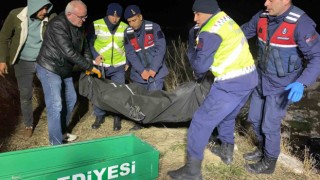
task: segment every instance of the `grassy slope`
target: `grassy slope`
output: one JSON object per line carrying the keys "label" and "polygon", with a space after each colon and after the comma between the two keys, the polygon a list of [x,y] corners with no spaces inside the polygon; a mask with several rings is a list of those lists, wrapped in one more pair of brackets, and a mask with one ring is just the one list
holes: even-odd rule
{"label": "grassy slope", "polygon": [[[223,164],[221,160],[207,150],[205,152],[205,157],[203,163],[203,171],[204,179],[283,179],[320,179],[319,175],[306,176],[295,174],[288,169],[284,168],[278,162],[275,174],[269,175],[254,175],[246,172],[243,167],[245,163],[242,157],[243,153],[252,149],[252,144],[243,136],[236,135],[236,143],[239,149],[235,151],[233,165],[229,166]],[[185,153],[186,141],[187,127],[178,127],[174,128],[160,127],[151,127],[133,132],[134,134],[152,145],[160,151],[159,170],[159,180],[170,179],[166,174],[168,170],[176,169],[183,165],[185,161]],[[97,138],[120,135],[130,133],[129,128],[131,128],[133,124],[130,120],[122,120],[122,130],[118,132],[114,132],[112,129],[113,123],[111,116],[107,117],[106,122],[97,131],[90,128],[95,118],[90,107],[89,110],[74,127],[72,133],[79,135],[77,142]],[[33,135],[30,139],[25,139],[23,136],[23,127],[21,123],[17,126],[16,130],[7,140],[1,151],[11,151],[44,146],[48,146],[48,139],[46,117],[45,113],[43,113]]]}

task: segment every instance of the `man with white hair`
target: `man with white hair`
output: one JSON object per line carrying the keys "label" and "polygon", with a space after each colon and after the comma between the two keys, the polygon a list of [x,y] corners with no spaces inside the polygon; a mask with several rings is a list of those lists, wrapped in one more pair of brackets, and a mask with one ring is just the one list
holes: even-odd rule
{"label": "man with white hair", "polygon": [[91,60],[91,55],[85,41],[84,30],[82,27],[87,17],[87,6],[81,1],[71,1],[68,4],[64,12],[55,18],[49,23],[39,55],[37,58],[36,70],[44,91],[45,101],[47,109],[49,140],[51,145],[57,145],[61,144],[65,141],[69,142],[75,140],[77,136],[67,133],[67,126],[71,118],[71,114],[75,105],[77,97],[74,86],[72,76],[72,70],[75,65],[84,70],[97,74],[100,79],[101,75],[99,70],[93,67]]}

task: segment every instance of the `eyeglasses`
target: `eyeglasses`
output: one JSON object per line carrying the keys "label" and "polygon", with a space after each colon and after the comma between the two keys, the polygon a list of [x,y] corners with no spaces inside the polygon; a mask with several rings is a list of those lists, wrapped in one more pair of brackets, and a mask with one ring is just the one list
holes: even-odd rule
{"label": "eyeglasses", "polygon": [[85,21],[87,19],[88,15],[84,16],[79,16],[71,12],[70,13],[74,15],[83,21]]}

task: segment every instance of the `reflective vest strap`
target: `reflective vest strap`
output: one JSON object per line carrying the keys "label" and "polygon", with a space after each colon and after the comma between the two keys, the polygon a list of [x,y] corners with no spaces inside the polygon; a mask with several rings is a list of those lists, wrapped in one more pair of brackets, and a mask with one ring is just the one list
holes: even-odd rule
{"label": "reflective vest strap", "polygon": [[292,9],[289,13],[285,18],[284,21],[288,23],[294,24],[297,23],[297,22],[302,15],[306,13],[305,12],[299,8],[295,6],[294,5]]}
{"label": "reflective vest strap", "polygon": [[[146,23],[145,26],[145,31],[144,44],[144,49],[147,49],[153,46],[154,46],[154,41],[153,28],[153,24],[151,23]],[[141,46],[139,44],[137,39],[134,34],[134,30],[132,28],[128,28],[127,31],[127,36],[131,44],[134,48],[136,52],[141,51]]]}
{"label": "reflective vest strap", "polygon": [[132,46],[134,47],[135,51],[140,51],[141,49],[138,43],[137,39],[134,34],[133,31],[129,33],[127,29],[127,35]]}
{"label": "reflective vest strap", "polygon": [[[154,46],[154,42],[152,41],[154,41],[153,28],[153,24],[145,24],[145,32],[146,32],[144,40],[144,46],[146,50],[148,48]],[[151,42],[153,43],[150,43]]]}

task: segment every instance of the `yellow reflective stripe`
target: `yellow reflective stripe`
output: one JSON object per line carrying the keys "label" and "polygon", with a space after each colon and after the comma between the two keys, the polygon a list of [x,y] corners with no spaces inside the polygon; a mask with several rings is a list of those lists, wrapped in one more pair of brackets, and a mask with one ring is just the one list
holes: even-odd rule
{"label": "yellow reflective stripe", "polygon": [[122,32],[117,32],[113,35],[116,37],[124,37],[124,33]]}
{"label": "yellow reflective stripe", "polygon": [[104,24],[95,24],[94,22],[94,26],[96,26],[101,27],[99,26],[107,28],[107,25],[103,23]]}
{"label": "yellow reflective stripe", "polygon": [[126,53],[122,50],[123,49],[119,47],[118,44],[115,43],[114,45],[114,49],[117,50],[120,55],[124,55]]}
{"label": "yellow reflective stripe", "polygon": [[98,51],[100,55],[101,54],[102,54],[112,48],[112,43],[109,43],[108,45],[102,48]]}
{"label": "yellow reflective stripe", "polygon": [[[112,48],[112,44],[113,43],[109,43],[108,45],[102,48],[97,52],[100,54],[102,54]],[[120,54],[121,55],[125,53],[115,42],[113,45],[114,45],[114,49],[118,51]]]}

